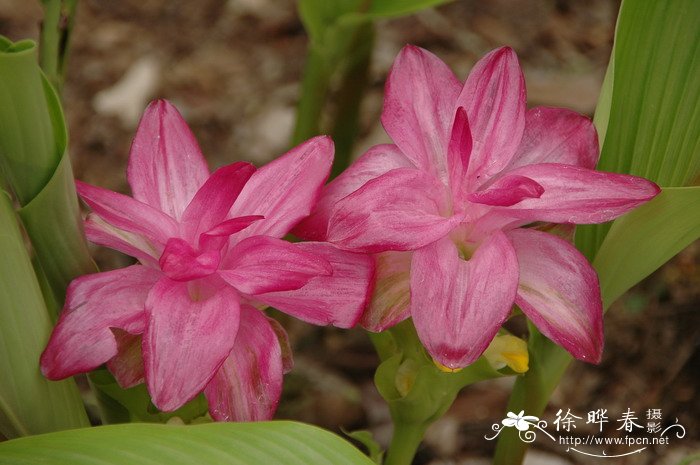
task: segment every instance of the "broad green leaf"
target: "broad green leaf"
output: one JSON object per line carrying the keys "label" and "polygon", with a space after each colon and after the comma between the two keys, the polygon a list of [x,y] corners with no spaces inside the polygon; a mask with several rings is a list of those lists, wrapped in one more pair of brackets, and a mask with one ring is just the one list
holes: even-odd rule
{"label": "broad green leaf", "polygon": [[669,2],[642,0],[625,0],[620,16],[615,45],[615,72],[609,126],[615,129],[607,132],[603,154],[599,166],[601,170],[625,173],[646,177],[665,187],[686,185],[694,179],[700,168],[700,80],[700,29],[697,22],[700,17],[700,3],[695,0],[676,0]]}
{"label": "broad green leaf", "polygon": [[79,392],[72,378],[57,383],[49,381],[42,376],[39,369],[39,358],[49,337],[52,325],[19,228],[16,216],[8,196],[0,190],[0,283],[0,385],[0,434],[9,438],[85,426],[89,425]]}
{"label": "broad green leaf", "polygon": [[[694,182],[700,170],[700,104],[700,29],[697,24],[700,13],[700,2],[693,0],[675,0],[671,2],[640,0],[625,0],[622,5],[617,27],[614,52],[609,69],[610,76],[614,59],[614,78],[607,80],[601,96],[601,111],[596,110],[597,129],[605,137],[598,169],[647,177],[663,187],[684,186]],[[593,258],[610,228],[609,224],[579,227],[576,239],[577,245],[589,259]],[[606,98],[610,97],[606,87],[612,84],[612,97],[609,102],[609,117],[605,119]]]}
{"label": "broad green leaf", "polygon": [[3,38],[0,42],[0,161],[5,175],[21,206],[20,215],[30,239],[43,274],[54,295],[47,297],[47,301],[63,302],[68,283],[79,275],[97,271],[90,257],[84,237],[67,146],[67,131],[59,99],[54,90],[44,77],[37,63],[36,44],[31,41],[11,42]]}
{"label": "broad green leaf", "polygon": [[214,423],[191,426],[140,424],[115,425],[75,430],[36,436],[0,443],[0,465],[96,465],[154,465],[158,464],[179,465],[354,465],[373,465],[372,461],[345,440],[327,431],[306,424],[284,421],[252,423]]}
{"label": "broad green leaf", "polygon": [[611,54],[608,66],[600,92],[593,120],[595,126],[598,134],[598,142],[601,147],[604,146],[605,138],[607,131],[610,114],[610,109],[612,101],[612,86],[614,79],[614,53]]}
{"label": "broad green leaf", "polygon": [[666,188],[655,199],[615,221],[599,250],[596,259],[593,264],[599,275],[605,308],[633,286],[658,268],[700,236],[700,187],[687,187],[685,188]]}
{"label": "broad green leaf", "polygon": [[44,94],[41,71],[37,63],[37,52],[35,43],[31,41],[21,41],[14,44],[0,35],[0,166],[8,184],[23,206],[34,198],[48,181],[56,168],[63,152],[59,149]]}

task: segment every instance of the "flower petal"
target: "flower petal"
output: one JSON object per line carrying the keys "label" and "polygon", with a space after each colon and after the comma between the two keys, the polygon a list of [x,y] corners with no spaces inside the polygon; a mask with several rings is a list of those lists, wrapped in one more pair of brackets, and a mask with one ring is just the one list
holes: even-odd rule
{"label": "flower petal", "polygon": [[329,175],[334,153],[333,143],[328,136],[320,136],[306,141],[275,160],[265,165],[252,175],[231,209],[230,217],[261,215],[266,218],[260,221],[234,236],[235,242],[256,235],[264,235],[281,238],[311,212]]}
{"label": "flower petal", "polygon": [[89,371],[106,362],[117,354],[117,343],[114,335],[110,328],[119,328],[132,333],[143,333],[145,321],[144,305],[148,292],[161,275],[158,271],[139,265],[135,265],[118,270],[82,276],[72,281],[67,290],[66,303],[41,359],[41,370],[46,377],[53,380],[66,378],[75,374]]}
{"label": "flower petal", "polygon": [[361,187],[368,181],[396,168],[416,168],[396,146],[389,143],[372,147],[347,169],[343,171],[340,175],[324,187],[320,198],[311,215],[294,228],[293,233],[298,236],[307,240],[314,240],[321,241],[326,240],[328,224],[336,203],[343,198]]}
{"label": "flower petal", "polygon": [[601,296],[597,275],[584,256],[573,246],[565,240],[543,232],[529,229],[516,229],[507,234],[515,249],[520,267],[520,277],[516,302],[531,321],[548,337],[571,353],[575,358],[597,364],[601,357],[603,345],[603,316]]}
{"label": "flower petal", "polygon": [[229,251],[227,258],[219,274],[227,283],[246,294],[254,295],[271,292],[299,289],[317,276],[330,276],[333,272],[333,268],[326,258],[316,253],[307,251],[302,248],[283,240],[265,236],[253,236],[242,241]]}
{"label": "flower petal", "polygon": [[146,308],[149,317],[147,328],[144,334],[142,348],[148,389],[154,405],[163,411],[173,411],[201,392],[215,374],[232,349],[239,324],[239,306],[237,292],[226,286],[209,288],[204,280],[188,283],[182,283],[163,278],[154,286],[147,299]]}
{"label": "flower petal", "polygon": [[230,236],[246,228],[255,222],[265,218],[260,215],[249,215],[225,220],[199,236],[199,245],[202,250],[221,250],[222,246],[227,243]]}
{"label": "flower petal", "polygon": [[196,251],[185,241],[179,238],[171,238],[167,243],[164,251],[159,261],[160,268],[166,276],[175,281],[189,281],[195,279],[202,278],[212,274],[217,270],[220,260],[220,253],[216,250],[205,251],[200,253]]}
{"label": "flower petal", "polygon": [[89,241],[121,252],[125,254],[136,258],[144,265],[154,268],[158,268],[158,259],[162,253],[163,248],[163,244],[155,244],[151,241],[137,234],[127,232],[115,227],[101,219],[97,214],[90,213],[87,217],[84,223],[85,232],[86,236]]}
{"label": "flower petal", "polygon": [[371,332],[380,332],[404,320],[410,316],[410,273],[412,252],[390,252],[375,254],[376,268],[374,282],[374,289],[372,293],[370,302],[360,321],[360,325]]}
{"label": "flower petal", "polygon": [[559,223],[573,223],[582,224],[608,222],[656,196],[660,191],[659,187],[652,182],[642,178],[628,175],[600,172],[570,165],[545,163],[520,167],[508,172],[508,176],[523,176],[534,180],[544,188],[544,193],[538,198],[527,198],[507,209],[507,214],[533,221],[547,221]]}
{"label": "flower petal", "polygon": [[141,335],[136,335],[117,329],[112,329],[117,345],[117,354],[107,362],[107,366],[119,385],[124,390],[144,382],[144,365],[141,353],[142,338]]}
{"label": "flower petal", "polygon": [[467,113],[464,107],[458,107],[451,132],[448,148],[448,159],[449,181],[451,190],[453,197],[459,201],[466,197],[468,186],[467,171],[468,173],[469,162],[473,144]]}
{"label": "flower petal", "polygon": [[518,280],[518,265],[513,247],[502,232],[496,231],[479,246],[467,262],[460,258],[458,249],[448,237],[414,252],[411,273],[411,313],[419,337],[433,358],[442,365],[451,369],[462,368],[474,362],[484,351],[508,316],[514,301]]}
{"label": "flower petal", "polygon": [[134,198],[155,208],[178,220],[198,190],[206,181],[209,175],[208,167],[194,136],[176,108],[166,100],[158,100],[151,103],[145,111],[132,144],[127,172],[127,176]]}
{"label": "flower petal", "polygon": [[490,52],[474,66],[467,79],[457,101],[457,106],[466,107],[473,144],[469,165],[469,182],[473,191],[508,165],[515,154],[521,141],[525,125],[526,95],[524,79],[515,53],[511,48],[503,47]]}
{"label": "flower petal", "polygon": [[250,163],[238,162],[220,168],[214,172],[197,192],[183,213],[181,222],[184,228],[184,238],[193,244],[200,234],[210,229],[224,220],[236,199],[248,180],[255,171],[255,167]]}
{"label": "flower petal", "polygon": [[401,51],[395,61],[386,82],[384,105],[381,119],[384,127],[391,138],[409,159],[420,169],[435,176],[447,185],[447,150],[456,107],[455,103],[460,92],[461,84],[446,64],[433,54],[419,47],[407,45]]}
{"label": "flower petal", "polygon": [[281,350],[283,373],[287,374],[293,369],[294,365],[292,350],[288,335],[286,331],[278,321],[273,318],[267,317],[267,321],[270,325],[275,333]]}
{"label": "flower petal", "polygon": [[206,387],[204,392],[208,401],[210,414],[216,421],[259,421],[272,419],[276,410],[282,390],[283,374],[282,357],[277,335],[262,312],[250,306],[242,305],[240,315],[240,328],[237,334],[233,348],[221,367]]}
{"label": "flower petal", "polygon": [[440,214],[448,210],[449,203],[446,188],[430,175],[416,169],[398,168],[368,182],[362,187],[338,202],[329,226],[328,240],[346,249],[373,253],[391,250],[412,250],[428,244],[446,235],[460,220],[456,217],[446,218]]}
{"label": "flower petal", "polygon": [[158,247],[162,247],[170,237],[176,236],[178,232],[178,225],[172,218],[158,210],[125,195],[78,181],[76,181],[77,192],[83,200],[89,205],[93,212],[106,222],[124,231],[143,237]]}
{"label": "flower petal", "polygon": [[575,112],[562,108],[536,107],[529,110],[526,114],[525,129],[521,143],[509,169],[532,164],[549,163],[567,164],[590,169],[595,169],[599,156],[599,150],[597,134],[595,127],[590,119]]}
{"label": "flower petal", "polygon": [[544,192],[544,188],[535,181],[524,176],[514,175],[508,175],[499,178],[483,190],[469,194],[467,197],[470,202],[494,206],[511,206],[529,198],[539,198]]}
{"label": "flower petal", "polygon": [[332,275],[315,277],[302,287],[295,290],[257,294],[255,299],[311,324],[320,325],[332,325],[342,328],[350,328],[356,324],[361,315],[371,291],[372,279],[374,272],[374,260],[367,255],[344,251],[328,243],[304,242],[293,244],[301,250],[322,257],[328,261],[332,267]]}

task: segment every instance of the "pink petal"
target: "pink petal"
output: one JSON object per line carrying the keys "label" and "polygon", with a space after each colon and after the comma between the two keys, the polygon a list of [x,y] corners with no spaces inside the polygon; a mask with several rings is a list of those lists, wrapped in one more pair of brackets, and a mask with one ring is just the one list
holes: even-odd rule
{"label": "pink petal", "polygon": [[529,229],[519,229],[508,232],[508,236],[515,249],[520,269],[520,278],[516,300],[517,304],[534,324],[548,337],[571,353],[576,358],[593,363],[599,363],[602,354],[603,344],[603,311],[598,278],[594,270],[583,255],[567,241],[546,233]]}
{"label": "pink petal", "polygon": [[524,79],[515,52],[506,46],[492,51],[475,64],[466,81],[456,105],[466,107],[473,143],[469,169],[469,183],[474,190],[509,164],[520,144],[525,125],[526,96]]}
{"label": "pink petal", "polygon": [[235,242],[256,235],[264,235],[281,238],[311,212],[329,175],[333,158],[334,148],[331,139],[325,135],[308,140],[261,168],[253,174],[231,209],[230,217],[261,215],[266,218],[234,236]]}
{"label": "pink petal", "polygon": [[87,239],[92,242],[121,252],[125,254],[136,258],[144,265],[154,268],[159,268],[158,259],[162,253],[163,245],[154,243],[142,236],[124,231],[109,224],[93,213],[90,213],[87,217],[84,224]]}
{"label": "pink petal", "polygon": [[410,316],[410,271],[413,252],[383,252],[374,256],[376,261],[376,269],[374,281],[374,289],[372,293],[370,302],[360,321],[360,325],[370,331],[379,332],[391,327],[404,320]]}
{"label": "pink petal", "polygon": [[502,232],[497,231],[484,241],[476,250],[470,260],[466,261],[460,258],[459,250],[451,240],[446,238],[414,252],[411,273],[411,312],[418,335],[432,357],[443,365],[451,369],[462,368],[472,363],[481,355],[509,315],[514,301],[518,280],[518,264],[513,247]]}
{"label": "pink petal", "polygon": [[328,260],[319,254],[305,250],[301,247],[283,240],[264,236],[255,236],[243,240],[230,250],[223,269],[219,271],[219,275],[229,284],[245,294],[255,295],[269,292],[294,290],[300,288],[317,276],[330,276],[334,271]]}
{"label": "pink petal", "polygon": [[142,345],[147,385],[154,405],[163,411],[173,411],[201,392],[215,374],[232,349],[239,325],[239,306],[237,292],[226,286],[209,288],[206,282],[182,283],[163,278],[154,286],[147,299],[146,308],[149,318]]}
{"label": "pink petal", "polygon": [[[93,212],[106,222],[119,229],[142,237],[158,247],[162,247],[170,237],[176,236],[178,232],[178,225],[172,218],[158,210],[122,194],[104,189],[81,182],[76,180],[77,193],[89,205]],[[140,243],[132,244],[135,248],[140,248]]]}
{"label": "pink petal", "polygon": [[195,279],[202,278],[212,274],[217,270],[220,260],[220,255],[219,251],[215,250],[200,252],[195,251],[186,241],[178,238],[170,238],[160,259],[159,264],[163,273],[171,279],[177,281],[189,281]]}
{"label": "pink petal", "polygon": [[396,168],[416,168],[396,146],[389,144],[385,144],[372,147],[340,175],[324,187],[320,198],[311,215],[300,223],[292,232],[296,235],[307,240],[326,240],[328,224],[336,203],[343,198],[361,187],[368,181]]}
{"label": "pink petal", "polygon": [[398,168],[368,182],[362,187],[336,204],[335,212],[331,219],[328,234],[328,240],[346,249],[371,253],[393,250],[412,250],[428,244],[446,235],[460,220],[456,217],[445,217],[449,210],[449,198],[445,187],[429,175],[420,170],[405,168]]}
{"label": "pink petal", "polygon": [[533,180],[524,176],[512,175],[507,175],[499,178],[483,190],[469,194],[467,197],[470,202],[494,206],[511,206],[529,198],[540,198],[544,192],[544,188],[539,184]]}
{"label": "pink petal", "polygon": [[114,336],[117,343],[118,353],[111,359],[107,362],[107,366],[121,388],[126,389],[144,382],[144,365],[141,353],[142,338],[141,335],[136,335],[117,329],[113,329]]}
{"label": "pink petal", "polygon": [[148,292],[161,275],[158,271],[138,265],[117,270],[82,276],[72,281],[67,290],[66,303],[41,359],[41,370],[46,377],[53,380],[62,379],[75,374],[89,371],[106,362],[117,354],[117,343],[114,335],[110,328],[119,328],[132,333],[143,333],[145,321],[144,305]]}
{"label": "pink petal", "polygon": [[223,245],[228,242],[229,236],[243,230],[255,222],[265,218],[260,215],[251,215],[225,220],[199,236],[199,244],[202,249],[207,250],[220,250]]}
{"label": "pink petal", "polygon": [[661,191],[655,183],[639,177],[595,171],[570,165],[544,163],[520,167],[508,172],[508,176],[523,176],[534,180],[544,188],[544,193],[538,198],[528,198],[507,209],[507,214],[529,220],[582,224],[608,222],[656,196]]}
{"label": "pink petal", "polygon": [[549,163],[567,164],[592,169],[596,166],[599,156],[599,149],[596,129],[590,119],[570,110],[560,108],[536,107],[528,110],[525,117],[526,121],[523,138],[509,169],[532,164]]}
{"label": "pink petal", "polygon": [[184,228],[184,237],[192,243],[202,233],[210,229],[223,221],[227,215],[231,207],[248,180],[255,171],[255,167],[248,163],[238,162],[220,168],[214,172],[197,192],[185,210],[182,216],[182,221]]}
{"label": "pink petal", "polygon": [[449,180],[453,198],[460,200],[464,199],[467,193],[468,185],[467,175],[470,157],[473,145],[467,114],[464,107],[459,107],[457,110],[451,133],[448,149],[448,158]]}
{"label": "pink petal", "polygon": [[302,287],[295,290],[257,294],[255,299],[311,324],[322,325],[332,325],[343,328],[353,327],[360,317],[371,293],[372,278],[374,273],[374,260],[366,255],[341,250],[328,243],[303,242],[294,245],[301,250],[325,258],[332,267],[332,275],[315,277]]}
{"label": "pink petal", "polygon": [[205,182],[209,175],[208,167],[194,136],[180,114],[174,106],[165,100],[158,100],[151,103],[145,111],[132,144],[127,172],[127,176],[134,198],[155,208],[178,220],[198,190]]}
{"label": "pink petal", "polygon": [[215,421],[259,421],[272,419],[276,410],[282,390],[283,370],[281,352],[277,336],[264,314],[255,308],[243,305],[241,309],[240,316],[241,322],[234,346],[226,360],[206,387],[204,392],[209,404],[209,412]]}
{"label": "pink petal", "polygon": [[395,61],[386,82],[384,106],[381,120],[384,127],[391,138],[409,159],[420,169],[435,176],[447,185],[447,150],[456,107],[455,103],[460,92],[461,84],[446,64],[430,52],[408,44],[401,51]]}
{"label": "pink petal", "polygon": [[294,365],[292,350],[287,332],[278,321],[273,318],[267,317],[267,321],[275,333],[277,337],[281,352],[283,371],[284,375],[288,373],[293,369]]}

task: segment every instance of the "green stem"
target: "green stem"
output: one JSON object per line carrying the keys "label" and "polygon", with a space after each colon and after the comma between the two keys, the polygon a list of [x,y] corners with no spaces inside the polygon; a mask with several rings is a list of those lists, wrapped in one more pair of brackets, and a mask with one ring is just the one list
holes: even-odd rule
{"label": "green stem", "polygon": [[296,145],[320,133],[320,120],[327,93],[330,85],[331,69],[325,57],[312,43],[309,48],[302,84],[300,101],[298,105],[296,123],[292,143]]}
{"label": "green stem", "polygon": [[369,80],[369,70],[374,42],[374,23],[368,22],[358,26],[351,48],[353,50],[350,62],[346,65],[339,90],[335,96],[336,108],[333,124],[332,134],[335,145],[335,155],[331,178],[336,177],[351,164],[352,150],[359,131],[359,116],[362,98]]}
{"label": "green stem", "polygon": [[44,18],[43,17],[40,39],[40,65],[49,80],[54,87],[58,90],[59,60],[60,32],[61,8],[61,0],[43,0]]}
{"label": "green stem", "polygon": [[384,465],[410,465],[421,443],[429,423],[407,423],[398,421],[394,421],[394,431],[391,443],[389,447]]}
{"label": "green stem", "polygon": [[68,51],[68,44],[72,32],[77,4],[77,0],[42,0],[44,11],[40,40],[40,64],[49,81],[56,90],[60,92],[65,71],[65,64]]}

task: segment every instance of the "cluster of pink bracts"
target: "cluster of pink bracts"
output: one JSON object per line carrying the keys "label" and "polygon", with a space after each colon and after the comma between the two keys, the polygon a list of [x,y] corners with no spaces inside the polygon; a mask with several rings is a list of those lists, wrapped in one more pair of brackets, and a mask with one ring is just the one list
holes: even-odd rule
{"label": "cluster of pink bracts", "polygon": [[[477,63],[463,85],[437,56],[409,45],[400,52],[387,81],[382,123],[395,144],[375,146],[325,188],[333,157],[333,142],[325,136],[311,139],[258,170],[248,163],[234,163],[210,173],[194,137],[176,109],[164,100],[155,102],[146,109],[132,146],[127,174],[134,198],[78,182],[79,195],[93,210],[84,223],[89,240],[136,257],[140,264],[117,270],[80,277],[71,283],[63,312],[41,359],[42,372],[50,379],[61,379],[106,364],[123,388],[146,382],[154,404],[163,411],[173,411],[203,391],[215,420],[259,420],[272,418],[280,396],[283,375],[292,365],[284,330],[260,310],[269,305],[309,323],[349,328],[358,323],[372,331],[381,331],[411,316],[426,350],[436,361],[452,370],[469,365],[482,354],[516,304],[543,333],[581,360],[599,362],[603,344],[601,297],[596,272],[565,236],[573,224],[607,222],[654,197],[660,188],[643,178],[594,171],[599,152],[596,131],[588,119],[567,110],[541,107],[527,110],[524,80],[515,53],[509,48],[496,49]],[[281,239],[290,231],[309,242],[290,243]]]}

